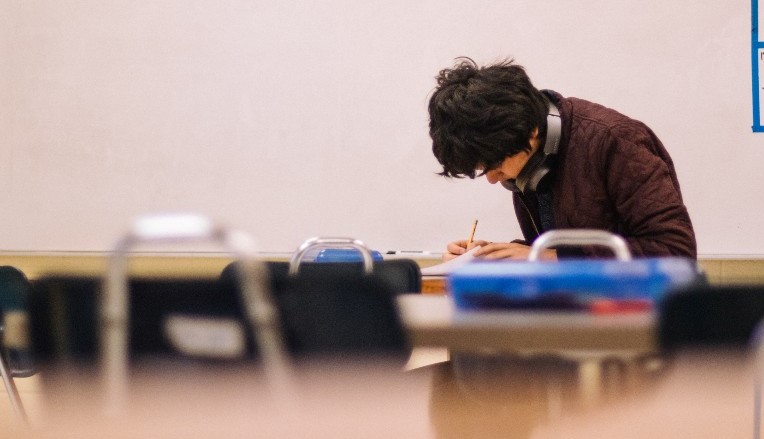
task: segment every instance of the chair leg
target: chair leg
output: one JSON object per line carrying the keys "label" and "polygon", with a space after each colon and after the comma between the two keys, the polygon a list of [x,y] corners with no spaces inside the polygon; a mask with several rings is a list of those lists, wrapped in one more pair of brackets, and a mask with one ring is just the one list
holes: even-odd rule
{"label": "chair leg", "polygon": [[11,404],[16,415],[22,422],[27,423],[28,421],[20,396],[12,376],[11,370],[5,354],[4,352],[0,352],[0,374],[9,397]]}

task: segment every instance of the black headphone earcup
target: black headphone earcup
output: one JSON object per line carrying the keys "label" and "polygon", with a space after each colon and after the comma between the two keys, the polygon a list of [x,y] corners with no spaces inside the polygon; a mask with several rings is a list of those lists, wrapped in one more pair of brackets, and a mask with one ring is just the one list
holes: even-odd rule
{"label": "black headphone earcup", "polygon": [[520,172],[514,183],[521,192],[525,192],[527,190],[535,191],[537,185],[541,180],[549,171],[546,161],[547,155],[543,151],[539,150],[532,155]]}
{"label": "black headphone earcup", "polygon": [[515,183],[514,180],[505,180],[501,182],[501,184],[504,188],[513,192],[520,192],[520,190]]}

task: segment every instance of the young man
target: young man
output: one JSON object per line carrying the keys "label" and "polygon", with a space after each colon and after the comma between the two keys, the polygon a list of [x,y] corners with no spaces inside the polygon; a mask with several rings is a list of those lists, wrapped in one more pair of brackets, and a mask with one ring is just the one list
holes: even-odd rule
{"label": "young man", "polygon": [[[696,258],[696,242],[690,218],[683,202],[672,160],[657,136],[644,124],[603,106],[581,99],[563,96],[553,91],[536,89],[522,67],[511,60],[479,68],[471,59],[461,58],[453,69],[443,69],[437,77],[437,86],[429,102],[430,130],[433,153],[443,167],[440,175],[459,178],[485,176],[491,185],[499,182],[512,192],[515,212],[525,239],[508,242],[475,241],[472,246],[483,246],[474,255],[490,259],[526,259],[533,241],[543,232],[554,229],[597,229],[610,231],[625,238],[634,257],[675,255]],[[552,259],[569,256],[599,257],[610,254],[609,250],[597,247],[562,247],[545,251],[541,258]],[[450,242],[443,259],[447,260],[467,252],[466,240]]]}

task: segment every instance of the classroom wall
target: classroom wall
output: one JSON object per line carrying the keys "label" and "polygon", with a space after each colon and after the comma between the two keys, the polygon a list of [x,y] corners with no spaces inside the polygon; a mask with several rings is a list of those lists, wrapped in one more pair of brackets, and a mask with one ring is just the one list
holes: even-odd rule
{"label": "classroom wall", "polygon": [[135,215],[161,211],[192,211],[207,214],[255,236],[261,251],[289,252],[311,235],[353,236],[378,249],[441,250],[447,240],[465,238],[474,218],[481,220],[476,237],[496,241],[519,236],[508,192],[480,181],[447,181],[435,175],[439,168],[430,151],[426,105],[437,72],[464,54],[483,64],[512,56],[525,66],[537,86],[608,105],[651,126],[672,153],[695,228],[701,257],[764,258],[764,214],[758,204],[763,184],[764,135],[751,132],[751,4],[745,1],[646,0],[635,3],[605,0],[491,1],[310,1],[174,0],[151,2],[80,0],[4,0],[0,10],[0,251],[102,251],[110,249]]}

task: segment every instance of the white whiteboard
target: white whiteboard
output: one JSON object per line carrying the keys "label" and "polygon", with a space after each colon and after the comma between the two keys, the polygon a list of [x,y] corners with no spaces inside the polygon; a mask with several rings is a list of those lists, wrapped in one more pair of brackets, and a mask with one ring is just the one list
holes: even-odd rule
{"label": "white whiteboard", "polygon": [[168,0],[157,2],[82,0],[3,0],[0,7],[0,251],[100,251],[110,249],[135,216],[151,212],[199,212],[252,234],[263,251],[291,251],[311,236],[353,236],[380,250],[405,249],[441,251],[448,240],[466,238],[473,218],[481,220],[476,237],[495,241],[519,236],[509,193],[484,181],[448,181],[434,174],[440,170],[430,151],[426,105],[437,72],[464,54],[482,64],[513,57],[526,67],[536,86],[608,105],[651,126],[672,154],[696,231],[701,256],[764,256],[764,209],[759,205],[764,187],[764,134],[751,133],[750,5],[746,2],[663,0],[618,3],[611,0],[550,1],[325,1]]}

